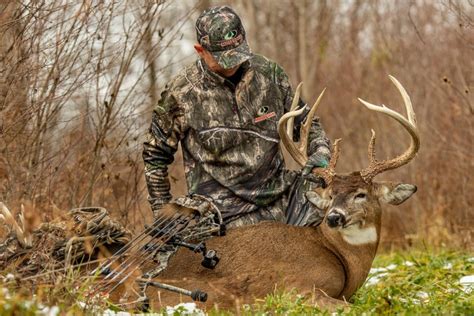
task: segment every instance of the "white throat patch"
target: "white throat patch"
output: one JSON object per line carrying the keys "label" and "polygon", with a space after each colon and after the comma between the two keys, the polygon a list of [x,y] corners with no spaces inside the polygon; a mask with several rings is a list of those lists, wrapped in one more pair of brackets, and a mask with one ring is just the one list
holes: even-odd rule
{"label": "white throat patch", "polygon": [[371,226],[363,228],[359,228],[358,225],[355,225],[341,230],[342,238],[348,243],[352,245],[361,245],[371,243],[375,243],[377,240],[377,231],[375,227]]}

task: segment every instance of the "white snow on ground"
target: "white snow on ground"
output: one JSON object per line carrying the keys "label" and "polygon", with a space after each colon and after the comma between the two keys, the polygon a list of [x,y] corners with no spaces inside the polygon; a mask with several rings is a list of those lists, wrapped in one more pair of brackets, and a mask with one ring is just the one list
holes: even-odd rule
{"label": "white snow on ground", "polygon": [[393,270],[398,266],[395,264],[390,264],[389,266],[385,267],[375,268],[371,268],[369,274],[369,275],[365,283],[365,286],[371,286],[376,284],[387,275],[388,275],[388,271]]}
{"label": "white snow on ground", "polygon": [[[144,314],[132,314],[128,312],[118,311],[117,312],[109,309],[108,309],[103,312],[102,316],[121,316],[142,315],[146,315]],[[148,314],[151,315],[153,314]]]}
{"label": "white snow on ground", "polygon": [[389,273],[381,273],[377,275],[370,275],[369,273],[369,276],[365,283],[365,286],[372,286],[380,282],[380,280],[384,278]]}
{"label": "white snow on ground", "polygon": [[385,268],[388,270],[393,270],[398,266],[395,264],[391,264]]}
{"label": "white snow on ground", "polygon": [[[398,266],[394,264],[389,264],[391,265],[385,267],[371,268],[367,279],[364,286],[374,286],[382,280],[388,275],[390,270],[393,270]],[[462,290],[466,293],[474,292],[474,275],[470,275],[464,276],[459,280]],[[420,299],[414,299],[411,301],[415,304],[420,304],[421,302],[425,302],[429,300],[428,294],[424,292],[418,292],[417,296]],[[445,269],[452,269],[453,266],[451,262],[447,262],[443,267]],[[404,265],[409,267],[414,265],[414,263],[410,261],[405,261]],[[470,257],[472,258],[467,259],[468,262],[474,262],[474,257]],[[448,289],[448,291],[457,291],[454,289]]]}
{"label": "white snow on ground", "polygon": [[444,269],[448,270],[452,269],[453,266],[451,262],[447,262],[443,267]]}
{"label": "white snow on ground", "polygon": [[201,310],[197,307],[195,303],[182,303],[173,307],[167,306],[165,313],[150,313],[144,314],[142,313],[138,314],[120,311],[117,312],[109,309],[106,310],[100,315],[105,316],[151,316],[155,315],[166,316],[172,316],[176,313],[180,315],[199,316],[205,316],[206,314]]}
{"label": "white snow on ground", "polygon": [[174,315],[175,312],[179,312],[179,315],[186,315],[201,316],[205,316],[206,314],[201,310],[197,308],[195,303],[182,303],[172,307],[167,307],[166,310],[166,314],[169,315]]}
{"label": "white snow on ground", "polygon": [[473,291],[474,291],[474,275],[468,275],[470,276],[465,276],[460,279],[460,284],[463,289],[463,291],[469,294],[470,293]]}
{"label": "white snow on ground", "polygon": [[36,314],[36,315],[47,316],[55,316],[60,315],[60,310],[58,306],[54,306],[50,307],[46,306],[39,308],[39,309]]}
{"label": "white snow on ground", "polygon": [[387,270],[386,268],[382,267],[378,268],[371,268],[369,273],[370,275],[375,274],[382,272],[386,272]]}
{"label": "white snow on ground", "polygon": [[398,298],[401,302],[410,303],[417,305],[420,305],[421,303],[425,303],[429,301],[429,297],[428,293],[420,291],[416,294],[417,298],[412,298],[408,299],[402,298]]}

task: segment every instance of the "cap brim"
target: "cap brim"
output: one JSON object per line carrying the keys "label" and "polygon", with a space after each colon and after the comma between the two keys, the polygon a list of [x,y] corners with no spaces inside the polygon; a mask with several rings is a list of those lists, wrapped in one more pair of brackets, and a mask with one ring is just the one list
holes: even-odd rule
{"label": "cap brim", "polygon": [[236,48],[224,51],[214,52],[210,52],[217,61],[219,65],[225,69],[229,69],[237,66],[241,64],[252,57],[252,53],[246,41],[240,45]]}

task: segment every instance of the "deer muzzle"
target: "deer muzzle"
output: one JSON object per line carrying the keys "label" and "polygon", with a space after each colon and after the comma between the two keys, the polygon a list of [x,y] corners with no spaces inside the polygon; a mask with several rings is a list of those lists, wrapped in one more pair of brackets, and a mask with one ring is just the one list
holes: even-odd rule
{"label": "deer muzzle", "polygon": [[331,210],[328,214],[326,220],[329,227],[334,228],[338,227],[342,227],[345,225],[346,221],[346,217],[344,213],[342,211],[338,210]]}

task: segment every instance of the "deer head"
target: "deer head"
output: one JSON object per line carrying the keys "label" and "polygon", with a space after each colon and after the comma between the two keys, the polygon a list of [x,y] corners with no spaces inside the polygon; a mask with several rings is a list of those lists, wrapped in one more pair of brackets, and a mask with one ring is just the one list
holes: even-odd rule
{"label": "deer head", "polygon": [[[410,197],[416,190],[416,186],[410,184],[381,182],[374,182],[373,178],[382,172],[398,168],[406,164],[414,158],[420,145],[415,116],[409,96],[403,87],[393,76],[389,77],[402,95],[407,113],[407,118],[388,108],[384,105],[380,106],[372,104],[360,99],[358,100],[370,110],[382,113],[397,121],[411,135],[411,142],[409,147],[403,154],[391,159],[379,161],[375,158],[375,133],[372,129],[372,136],[368,146],[369,166],[363,170],[344,175],[336,175],[335,168],[339,154],[339,139],[335,141],[329,167],[324,169],[319,168],[313,169],[314,174],[323,178],[328,185],[325,189],[320,188],[306,193],[308,200],[320,209],[326,210],[325,221],[328,227],[344,231],[343,237],[351,243],[378,242],[381,217],[381,203],[386,203],[398,205]],[[298,145],[293,142],[289,131],[293,129],[293,118],[302,113],[303,109],[295,110],[301,87],[301,83],[296,91],[291,110],[280,119],[278,129],[283,144],[290,154],[303,167],[308,159],[306,151],[308,139],[307,138],[312,119],[324,92],[320,95],[308,114],[305,124],[301,128],[301,141]],[[357,235],[353,234],[357,229]]]}

